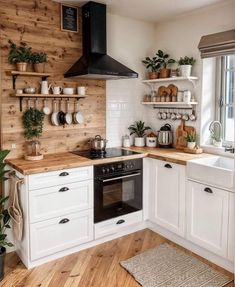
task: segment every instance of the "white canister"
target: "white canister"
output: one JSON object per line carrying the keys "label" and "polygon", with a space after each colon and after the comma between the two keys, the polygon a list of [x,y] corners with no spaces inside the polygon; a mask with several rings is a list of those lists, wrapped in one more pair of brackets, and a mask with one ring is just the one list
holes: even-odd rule
{"label": "white canister", "polygon": [[184,91],[178,91],[177,96],[177,102],[183,102],[183,99]]}
{"label": "white canister", "polygon": [[191,91],[189,90],[185,90],[183,93],[183,101],[186,103],[190,103],[191,101]]}
{"label": "white canister", "polygon": [[77,86],[77,91],[78,95],[85,96],[86,94],[87,88],[84,86],[79,86],[78,88]]}
{"label": "white canister", "polygon": [[131,145],[130,141],[130,137],[128,135],[124,135],[126,136],[123,136],[122,141],[123,147],[130,147]]}
{"label": "white canister", "polygon": [[149,147],[156,147],[157,145],[157,137],[146,137],[146,146]]}

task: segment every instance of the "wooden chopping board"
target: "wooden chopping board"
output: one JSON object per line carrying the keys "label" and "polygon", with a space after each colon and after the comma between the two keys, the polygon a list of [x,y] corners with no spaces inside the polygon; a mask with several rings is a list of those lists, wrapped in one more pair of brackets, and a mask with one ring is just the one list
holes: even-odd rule
{"label": "wooden chopping board", "polygon": [[183,149],[187,147],[187,142],[185,138],[186,138],[188,134],[192,134],[195,133],[196,135],[196,131],[195,128],[191,126],[187,126],[185,125],[185,121],[181,121],[181,123],[176,130],[176,148],[179,149]]}

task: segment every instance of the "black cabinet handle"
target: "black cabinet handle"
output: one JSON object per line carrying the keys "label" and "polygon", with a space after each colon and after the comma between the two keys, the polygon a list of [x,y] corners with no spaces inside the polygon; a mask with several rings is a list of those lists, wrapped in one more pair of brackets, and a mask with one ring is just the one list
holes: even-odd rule
{"label": "black cabinet handle", "polygon": [[64,192],[69,190],[69,188],[67,187],[61,187],[63,188],[59,189],[59,192]]}
{"label": "black cabinet handle", "polygon": [[70,174],[67,172],[63,172],[58,175],[60,176],[68,176]]}
{"label": "black cabinet handle", "polygon": [[165,164],[165,168],[171,168],[173,167],[169,164]]}
{"label": "black cabinet handle", "polygon": [[118,225],[126,222],[125,221],[125,220],[122,219],[116,222],[118,223],[115,224],[119,224]]}
{"label": "black cabinet handle", "polygon": [[62,219],[59,223],[60,224],[64,224],[69,222],[69,219],[67,218]]}
{"label": "black cabinet handle", "polygon": [[208,193],[213,193],[212,189],[208,187],[203,190]]}

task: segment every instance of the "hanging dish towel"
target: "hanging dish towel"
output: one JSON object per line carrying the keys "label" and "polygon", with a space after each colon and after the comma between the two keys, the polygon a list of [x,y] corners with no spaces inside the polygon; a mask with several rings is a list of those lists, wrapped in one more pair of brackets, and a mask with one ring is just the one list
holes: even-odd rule
{"label": "hanging dish towel", "polygon": [[9,195],[9,214],[12,220],[12,225],[14,237],[17,241],[21,241],[22,240],[23,230],[23,217],[21,208],[19,202],[19,186],[24,181],[20,179],[15,176],[16,175],[11,175],[9,179],[10,184]]}

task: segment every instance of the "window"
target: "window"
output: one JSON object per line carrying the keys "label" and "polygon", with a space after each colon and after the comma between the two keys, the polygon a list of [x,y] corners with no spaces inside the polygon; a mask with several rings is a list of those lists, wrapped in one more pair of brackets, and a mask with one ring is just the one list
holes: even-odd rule
{"label": "window", "polygon": [[234,109],[233,102],[234,104],[235,82],[235,55],[229,55],[227,56],[223,56],[218,58],[217,65],[217,78],[218,90],[219,92],[216,99],[217,111],[218,111],[217,115],[217,119],[221,122],[223,130],[223,145],[234,143]]}

